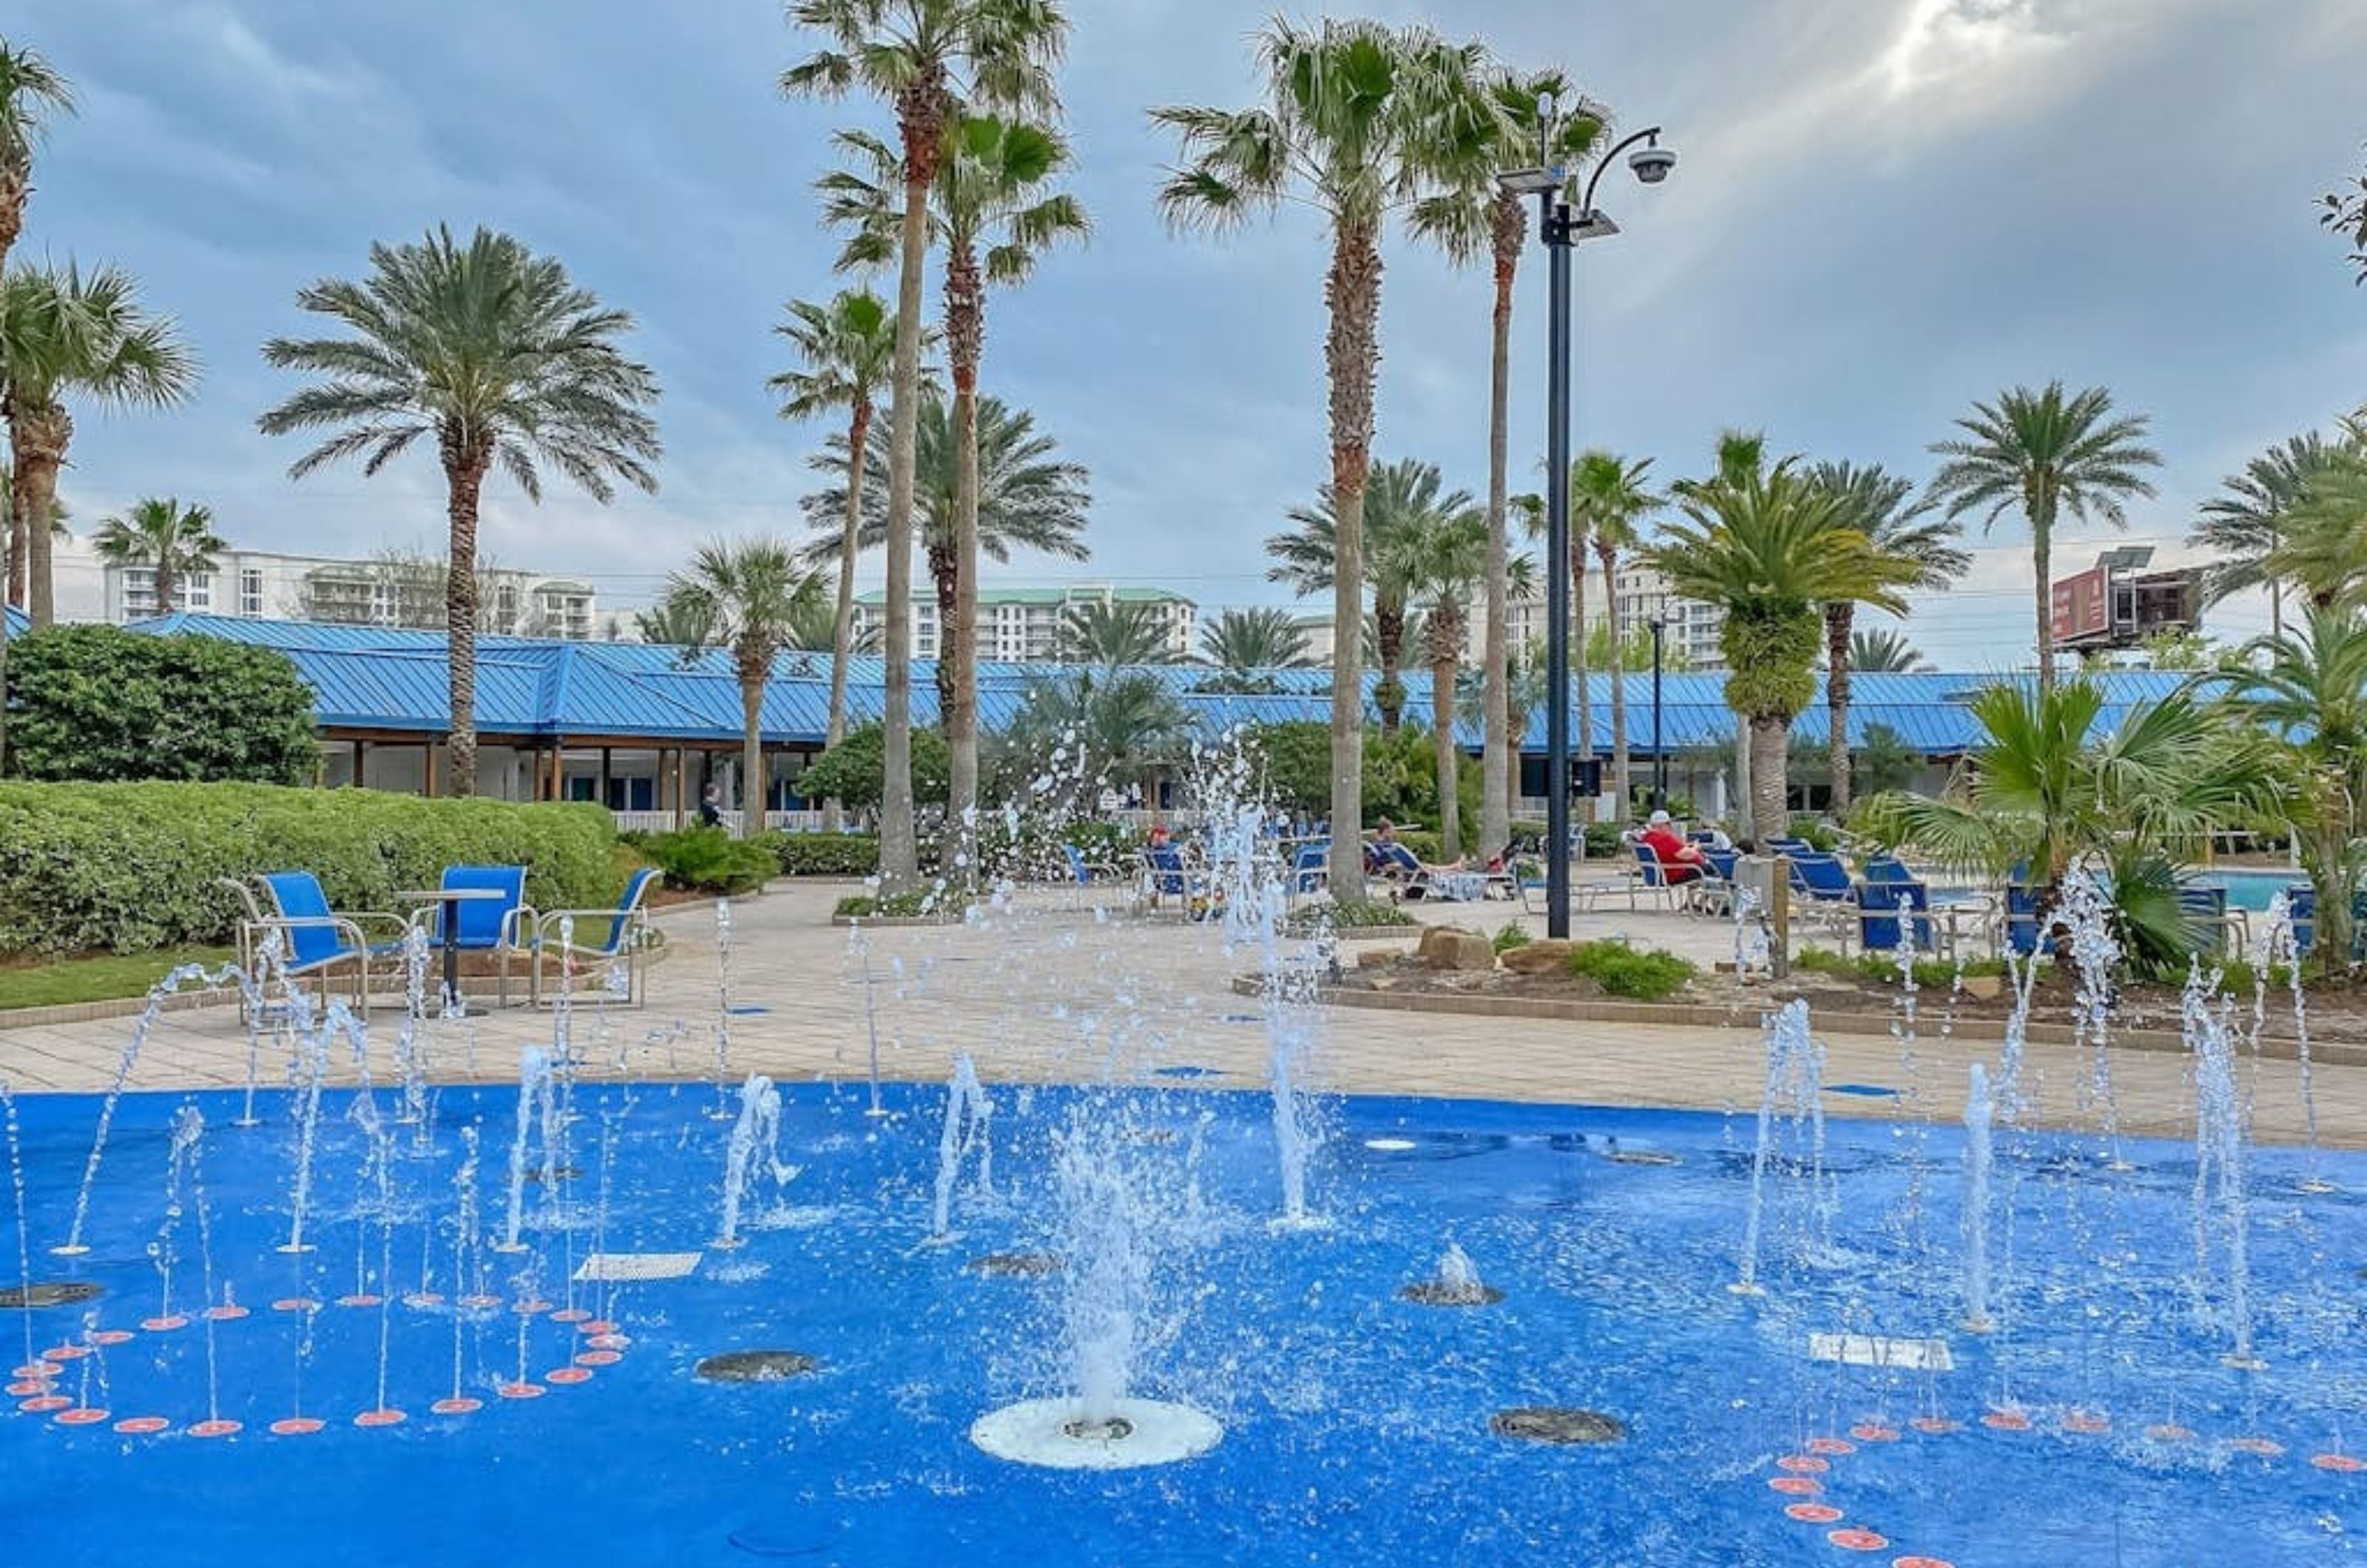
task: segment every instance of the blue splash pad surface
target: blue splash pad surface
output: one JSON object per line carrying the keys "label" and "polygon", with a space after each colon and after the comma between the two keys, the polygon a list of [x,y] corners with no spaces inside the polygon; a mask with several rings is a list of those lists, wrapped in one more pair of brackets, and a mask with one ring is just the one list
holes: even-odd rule
{"label": "blue splash pad surface", "polygon": [[[1270,1105],[1261,1097],[1177,1087],[1098,1095],[995,1087],[995,1195],[957,1201],[954,1246],[924,1246],[944,1091],[891,1088],[887,1119],[866,1118],[864,1090],[787,1088],[782,1152],[800,1174],[751,1195],[744,1247],[707,1251],[692,1277],[575,1292],[630,1337],[622,1359],[576,1387],[547,1384],[583,1337],[544,1315],[525,1318],[524,1367],[542,1398],[498,1398],[520,1368],[519,1314],[491,1308],[461,1322],[462,1378],[476,1415],[433,1416],[454,1375],[451,1307],[321,1308],[310,1337],[273,1299],[378,1291],[386,1237],[342,1094],[323,1105],[308,1256],[282,1257],[295,1142],[285,1096],[266,1097],[266,1126],[233,1129],[234,1098],[198,1096],[214,1277],[252,1315],[214,1325],[220,1411],[245,1429],[210,1440],[186,1434],[208,1411],[204,1324],[135,1337],[64,1368],[58,1389],[113,1413],[93,1427],[0,1415],[0,1537],[14,1562],[206,1565],[291,1561],[589,1564],[1478,1562],[1754,1565],[1933,1559],[1954,1564],[2293,1564],[2360,1560],[2367,1476],[2313,1468],[2367,1412],[2359,1336],[2367,1215],[2355,1196],[2302,1194],[2299,1156],[2260,1154],[2250,1170],[2259,1373],[2227,1370],[2223,1231],[2209,1231],[2214,1282],[2195,1288],[2191,1151],[2131,1143],[2134,1172],[2101,1172],[2095,1140],[2000,1134],[1992,1250],[1999,1335],[1959,1333],[1960,1146],[1950,1130],[1831,1121],[1821,1180],[1790,1150],[1766,1172],[1761,1297],[1732,1294],[1751,1181],[1750,1117],[1411,1100],[1331,1100],[1313,1190],[1326,1227],[1277,1234]],[[983,1278],[963,1265],[984,1251],[1054,1249],[1049,1131],[1075,1120],[1151,1159],[1203,1222],[1155,1261],[1137,1393],[1200,1404],[1228,1426],[1215,1452],[1181,1466],[1104,1475],[1022,1470],[975,1451],[968,1424],[994,1404],[1060,1391],[1059,1280]],[[605,1162],[609,1252],[701,1251],[714,1235],[725,1133],[712,1089],[577,1087],[558,1212],[527,1188],[525,1256],[485,1258],[492,1292],[567,1303],[566,1266],[592,1249]],[[98,1106],[67,1096],[22,1103],[38,1279],[85,1278],[108,1288],[96,1303],[34,1312],[37,1348],[155,1314],[169,1116],[187,1097],[144,1095],[121,1103],[78,1267],[44,1250],[63,1235]],[[452,1290],[452,1183],[463,1124],[482,1126],[484,1229],[501,1232],[515,1091],[447,1089],[427,1153],[398,1126],[391,1248],[393,1290]],[[1523,1404],[1583,1405],[1626,1424],[1624,1444],[1554,1450],[1492,1437],[1490,1414]],[[1810,1334],[1944,1335],[1956,1368],[1939,1374],[1811,1360]],[[1395,1299],[1455,1240],[1508,1299],[1488,1309],[1427,1309]],[[690,1375],[703,1355],[774,1347],[817,1357],[817,1374],[774,1384],[716,1385]],[[176,1231],[176,1309],[199,1304],[195,1202]],[[356,1429],[353,1416],[376,1405],[381,1330],[394,1428]],[[1776,1468],[1816,1438],[1852,1443],[1816,1472]],[[2327,1157],[2324,1174],[2367,1192],[2367,1161]],[[300,1407],[326,1430],[277,1438],[265,1428]],[[164,1436],[119,1436],[114,1419],[164,1416]],[[2108,1416],[2108,1434],[2067,1430],[2075,1405]],[[1826,1539],[1854,1526],[1888,1541],[1856,1552]],[[2027,1415],[2026,1431],[1981,1424],[2004,1404]],[[0,1314],[0,1341],[19,1359],[20,1314]],[[2251,1436],[2285,1449],[2268,1460],[2228,1447]],[[1797,1503],[1840,1510],[1829,1523],[1786,1517]]]}

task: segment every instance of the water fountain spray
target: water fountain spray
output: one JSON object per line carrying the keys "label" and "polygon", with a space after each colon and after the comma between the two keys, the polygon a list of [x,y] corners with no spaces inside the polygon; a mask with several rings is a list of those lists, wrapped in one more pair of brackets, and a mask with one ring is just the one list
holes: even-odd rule
{"label": "water fountain spray", "polygon": [[991,1194],[992,1188],[990,1123],[993,1107],[979,1078],[971,1056],[966,1051],[956,1055],[940,1142],[938,1168],[934,1182],[930,1240],[941,1243],[951,1239],[951,1209],[962,1167],[975,1153],[979,1190]]}

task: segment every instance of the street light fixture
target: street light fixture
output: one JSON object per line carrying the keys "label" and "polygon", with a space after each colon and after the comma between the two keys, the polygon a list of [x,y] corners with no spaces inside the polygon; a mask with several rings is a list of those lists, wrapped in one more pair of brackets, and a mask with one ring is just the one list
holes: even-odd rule
{"label": "street light fixture", "polygon": [[1594,193],[1605,171],[1629,149],[1628,166],[1641,184],[1658,185],[1674,169],[1675,152],[1659,145],[1659,126],[1632,134],[1609,151],[1588,179],[1575,210],[1562,194],[1570,182],[1549,156],[1557,111],[1549,98],[1540,103],[1541,166],[1501,174],[1500,187],[1513,195],[1537,197],[1549,262],[1549,308],[1547,446],[1547,666],[1551,672],[1546,705],[1547,800],[1546,862],[1548,935],[1557,939],[1569,936],[1570,868],[1569,775],[1569,616],[1570,252],[1580,240],[1616,235],[1619,227],[1594,206]]}

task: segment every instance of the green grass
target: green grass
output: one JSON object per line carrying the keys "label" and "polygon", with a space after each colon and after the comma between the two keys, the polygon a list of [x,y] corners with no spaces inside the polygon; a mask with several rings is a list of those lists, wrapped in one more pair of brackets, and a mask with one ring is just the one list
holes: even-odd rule
{"label": "green grass", "polygon": [[23,960],[0,964],[0,1010],[80,1003],[140,997],[174,967],[193,963],[214,968],[233,961],[234,952],[227,947],[197,947],[168,952]]}

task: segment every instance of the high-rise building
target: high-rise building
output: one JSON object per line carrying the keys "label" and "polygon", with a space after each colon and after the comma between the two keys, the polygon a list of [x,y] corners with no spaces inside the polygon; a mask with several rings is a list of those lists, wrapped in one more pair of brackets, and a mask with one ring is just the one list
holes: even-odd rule
{"label": "high-rise building", "polygon": [[[1059,662],[1066,658],[1062,628],[1070,610],[1087,605],[1138,605],[1159,627],[1166,652],[1178,661],[1192,656],[1196,609],[1195,602],[1164,590],[1111,584],[1078,584],[1048,587],[980,588],[978,594],[978,657],[998,662]],[[912,657],[933,660],[941,656],[943,639],[935,599],[924,591],[914,595],[912,605]],[[885,594],[878,590],[857,594],[854,610],[857,644],[878,645],[885,630]]]}

